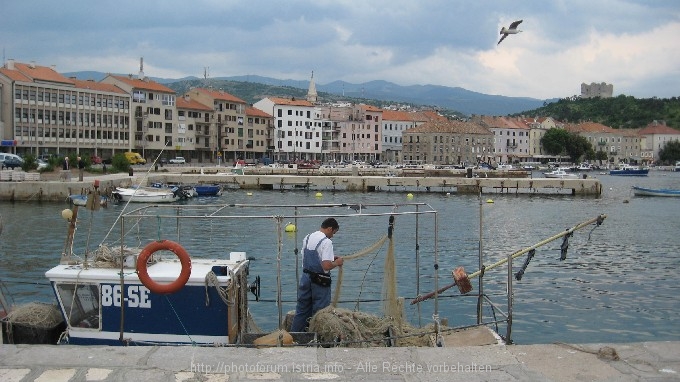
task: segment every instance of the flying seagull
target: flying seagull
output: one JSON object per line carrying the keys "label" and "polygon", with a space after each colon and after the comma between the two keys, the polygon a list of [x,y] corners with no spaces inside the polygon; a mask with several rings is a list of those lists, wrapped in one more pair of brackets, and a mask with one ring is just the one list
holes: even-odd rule
{"label": "flying seagull", "polygon": [[502,36],[498,42],[497,45],[501,43],[509,34],[516,34],[523,31],[517,29],[518,25],[524,20],[518,20],[520,21],[515,21],[511,24],[509,28],[507,30],[504,26],[501,30],[500,33]]}

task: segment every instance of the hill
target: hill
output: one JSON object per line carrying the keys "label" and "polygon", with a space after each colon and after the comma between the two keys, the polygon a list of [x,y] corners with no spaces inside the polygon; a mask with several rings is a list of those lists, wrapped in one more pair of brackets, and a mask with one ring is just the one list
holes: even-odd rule
{"label": "hill", "polygon": [[577,123],[587,121],[596,122],[614,128],[641,128],[646,126],[654,120],[665,121],[668,126],[680,129],[680,98],[676,97],[668,99],[651,98],[647,99],[637,99],[631,96],[620,95],[612,98],[565,98],[552,103],[547,103],[542,107],[514,114],[514,115],[537,116],[549,117],[564,122]]}
{"label": "hill", "polygon": [[[385,81],[374,81],[358,84],[354,84],[342,81],[335,81],[328,84],[315,84],[320,98],[327,101],[349,100],[380,106],[387,104],[409,104],[417,106],[425,106],[452,111],[452,114],[506,115],[536,108],[541,106],[547,101],[525,97],[510,97],[473,92],[459,87],[455,88],[435,85],[419,85],[403,86]],[[240,98],[249,103],[254,103],[267,95],[300,97],[306,95],[310,81],[282,80],[254,75],[214,78],[205,80],[194,77],[180,79],[150,78],[173,89],[178,93],[182,93],[193,86],[211,87],[223,90]],[[76,77],[80,79],[91,79],[98,81],[107,74],[89,71],[83,72],[62,73],[68,77]]]}

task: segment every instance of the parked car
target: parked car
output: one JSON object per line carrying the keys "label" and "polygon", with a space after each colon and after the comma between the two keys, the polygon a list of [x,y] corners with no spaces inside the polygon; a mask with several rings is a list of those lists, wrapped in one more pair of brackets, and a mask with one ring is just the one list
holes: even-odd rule
{"label": "parked car", "polygon": [[47,162],[44,160],[40,159],[36,159],[37,169],[37,170],[41,170],[48,167],[48,162]]}
{"label": "parked car", "polygon": [[169,160],[170,165],[171,164],[185,164],[186,162],[185,158],[183,157],[176,157]]}
{"label": "parked car", "polygon": [[17,157],[7,157],[2,163],[2,168],[9,168],[13,169],[17,167],[21,167],[23,164],[23,160]]}

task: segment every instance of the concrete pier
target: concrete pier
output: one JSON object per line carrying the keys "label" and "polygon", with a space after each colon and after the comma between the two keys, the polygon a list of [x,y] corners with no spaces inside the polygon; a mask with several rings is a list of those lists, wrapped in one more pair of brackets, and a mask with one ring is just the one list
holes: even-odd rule
{"label": "concrete pier", "polygon": [[602,188],[600,181],[594,178],[578,179],[558,179],[519,177],[515,174],[499,172],[493,173],[480,173],[473,177],[465,177],[463,173],[451,174],[405,171],[398,176],[365,175],[348,172],[331,171],[323,172],[298,170],[277,172],[246,169],[238,174],[223,168],[175,167],[161,171],[142,172],[138,170],[133,177],[128,174],[115,174],[84,177],[84,181],[62,178],[50,181],[38,180],[10,181],[0,181],[0,200],[9,201],[62,201],[72,194],[85,194],[91,191],[95,180],[100,180],[100,192],[105,194],[117,186],[128,186],[134,184],[147,185],[154,182],[193,184],[222,184],[231,188],[274,190],[296,189],[368,192],[397,192],[401,191],[414,192],[434,192],[468,194],[492,194],[499,193],[530,194],[543,193],[594,196],[601,196]]}
{"label": "concrete pier", "polygon": [[182,381],[190,382],[207,381],[300,381],[321,380],[344,381],[638,381],[668,381],[680,379],[680,342],[659,341],[636,343],[590,344],[498,345],[433,348],[262,348],[168,347],[114,347],[54,345],[0,345],[0,380],[21,382],[38,381],[64,382],[97,381]]}

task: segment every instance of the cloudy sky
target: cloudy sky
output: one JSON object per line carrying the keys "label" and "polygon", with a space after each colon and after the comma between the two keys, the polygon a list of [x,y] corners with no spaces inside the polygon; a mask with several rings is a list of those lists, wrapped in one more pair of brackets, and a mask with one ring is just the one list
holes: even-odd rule
{"label": "cloudy sky", "polygon": [[[56,67],[60,73],[89,70],[125,74],[138,74],[140,57],[144,58],[145,75],[164,78],[201,77],[206,67],[210,77],[258,75],[281,79],[308,80],[313,70],[316,84],[324,84],[337,80],[358,83],[374,80],[385,80],[402,85],[431,84],[463,88],[482,93],[545,99],[580,94],[580,83],[603,82],[614,84],[614,94],[632,95],[639,98],[680,96],[680,0],[541,0],[517,1],[495,0],[279,0],[199,0],[183,1],[137,0],[98,1],[88,0],[4,0],[0,6],[0,44],[4,58]],[[520,19],[522,33],[510,36],[497,46],[500,28]]]}

